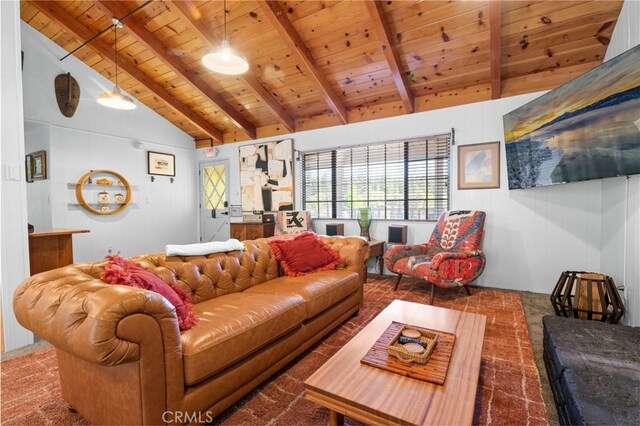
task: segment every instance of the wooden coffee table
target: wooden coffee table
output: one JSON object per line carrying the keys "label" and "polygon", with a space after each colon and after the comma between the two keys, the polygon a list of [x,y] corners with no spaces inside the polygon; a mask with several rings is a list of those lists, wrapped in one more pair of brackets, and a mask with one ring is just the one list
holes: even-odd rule
{"label": "wooden coffee table", "polygon": [[[472,424],[479,375],[486,316],[396,300],[387,307],[347,344],[309,378],[305,382],[305,397],[331,410],[331,424],[342,424],[344,415],[363,422],[373,424]],[[445,384],[440,386],[392,373],[359,363],[361,359],[392,322],[396,321],[426,328],[454,333],[456,339]]]}

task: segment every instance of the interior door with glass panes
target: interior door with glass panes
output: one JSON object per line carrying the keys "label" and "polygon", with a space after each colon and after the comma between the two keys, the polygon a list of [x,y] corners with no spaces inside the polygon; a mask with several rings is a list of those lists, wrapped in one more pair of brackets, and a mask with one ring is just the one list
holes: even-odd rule
{"label": "interior door with glass panes", "polygon": [[223,241],[229,239],[230,235],[229,214],[228,207],[229,185],[229,160],[217,160],[215,161],[200,163],[199,175],[200,185],[200,242]]}

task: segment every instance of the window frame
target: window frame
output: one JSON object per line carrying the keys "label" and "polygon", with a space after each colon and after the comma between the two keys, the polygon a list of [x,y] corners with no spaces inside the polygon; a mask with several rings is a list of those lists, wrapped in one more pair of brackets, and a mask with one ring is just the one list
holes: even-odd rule
{"label": "window frame", "polygon": [[[426,193],[427,197],[418,201],[424,200],[427,204],[425,219],[408,219],[410,199],[408,195],[410,191],[409,184],[410,177],[409,173],[410,163],[417,160],[409,159],[409,147],[411,143],[424,141],[428,145],[430,139],[446,138],[447,156],[446,179],[433,179],[444,181],[446,186],[446,205],[444,210],[449,210],[451,206],[451,170],[453,137],[453,133],[441,133],[424,137],[378,142],[348,146],[339,146],[331,149],[307,151],[300,152],[301,158],[302,209],[306,210],[308,202],[317,205],[317,212],[320,212],[320,203],[330,203],[331,216],[323,217],[313,217],[317,220],[358,220],[353,214],[355,208],[351,208],[351,218],[338,217],[338,205],[336,180],[337,168],[337,152],[341,150],[351,151],[356,148],[379,146],[403,143],[403,188],[404,198],[400,200],[403,204],[403,218],[376,218],[372,220],[390,222],[437,222],[438,218],[429,218],[428,206],[429,200],[441,201],[441,198],[429,198],[428,188]],[[331,186],[331,201],[307,201],[306,180],[306,155],[318,155],[317,160],[320,161],[320,154],[330,153],[331,157],[330,168],[332,177]],[[369,207],[372,200],[368,199],[371,195],[367,195],[366,203]],[[369,190],[369,172],[367,172],[367,193]],[[428,159],[425,163],[425,170],[428,170]],[[323,170],[319,167],[311,170]],[[388,164],[385,157],[384,166]],[[320,182],[316,184],[319,191]],[[443,156],[435,159],[443,160]]]}

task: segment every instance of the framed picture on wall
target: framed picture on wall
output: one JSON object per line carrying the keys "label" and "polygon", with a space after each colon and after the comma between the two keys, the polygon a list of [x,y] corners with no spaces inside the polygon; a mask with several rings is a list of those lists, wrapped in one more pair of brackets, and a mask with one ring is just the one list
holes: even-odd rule
{"label": "framed picture on wall", "polygon": [[32,158],[32,168],[33,172],[32,176],[33,180],[43,180],[47,178],[46,155],[46,151],[42,150],[44,151],[39,151],[31,154]]}
{"label": "framed picture on wall", "polygon": [[175,156],[172,154],[155,152],[151,151],[147,151],[148,159],[148,174],[151,175],[170,176],[175,177]]}
{"label": "framed picture on wall", "polygon": [[293,139],[239,146],[241,205],[243,211],[274,211],[293,210],[294,202],[293,156]]}
{"label": "framed picture on wall", "polygon": [[458,189],[487,189],[500,187],[500,141],[468,145],[458,145]]}
{"label": "framed picture on wall", "polygon": [[43,151],[39,151],[31,153],[26,156],[27,182],[31,182],[37,180],[43,180],[47,179],[46,151],[42,150]]}

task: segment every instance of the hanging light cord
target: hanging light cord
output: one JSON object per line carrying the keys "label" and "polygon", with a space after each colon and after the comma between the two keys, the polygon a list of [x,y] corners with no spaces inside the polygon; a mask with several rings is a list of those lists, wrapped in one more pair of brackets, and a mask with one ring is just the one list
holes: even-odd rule
{"label": "hanging light cord", "polygon": [[226,0],[224,0],[223,6],[224,26],[224,39],[228,41],[227,36],[227,18],[226,14],[227,14],[226,4]]}
{"label": "hanging light cord", "polygon": [[118,61],[117,40],[117,27],[118,23],[113,25],[114,31],[114,42],[115,62],[115,79],[116,87],[120,87],[118,85]]}
{"label": "hanging light cord", "polygon": [[[111,24],[92,37],[70,52],[64,56],[59,60],[62,61],[72,55],[77,51],[91,42],[103,34],[114,26],[114,24]],[[120,23],[126,19],[151,3],[154,0],[149,0],[144,3],[127,14],[118,20]]]}

